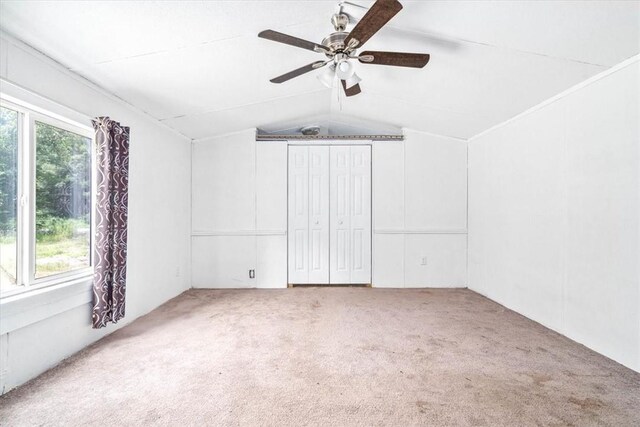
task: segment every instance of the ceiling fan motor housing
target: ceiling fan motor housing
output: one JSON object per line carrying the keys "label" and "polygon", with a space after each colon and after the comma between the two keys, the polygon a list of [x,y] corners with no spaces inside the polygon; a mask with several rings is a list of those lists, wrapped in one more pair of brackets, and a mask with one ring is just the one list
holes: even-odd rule
{"label": "ceiling fan motor housing", "polygon": [[349,23],[349,19],[347,15],[341,13],[337,13],[332,16],[331,21],[334,27],[337,32],[341,32],[345,31],[347,26]]}
{"label": "ceiling fan motor housing", "polygon": [[[332,53],[344,50],[345,46],[344,41],[347,37],[349,33],[343,31],[339,31],[330,34],[322,40],[322,44],[330,49]],[[332,56],[327,53],[328,58]]]}

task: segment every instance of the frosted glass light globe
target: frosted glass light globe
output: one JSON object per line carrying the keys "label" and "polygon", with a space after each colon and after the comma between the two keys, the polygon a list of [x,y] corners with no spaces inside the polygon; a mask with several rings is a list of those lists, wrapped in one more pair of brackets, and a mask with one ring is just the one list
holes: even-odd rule
{"label": "frosted glass light globe", "polygon": [[336,73],[338,77],[340,80],[344,80],[348,79],[353,75],[354,71],[353,65],[349,62],[347,60],[343,60],[345,61],[342,61],[337,64]]}

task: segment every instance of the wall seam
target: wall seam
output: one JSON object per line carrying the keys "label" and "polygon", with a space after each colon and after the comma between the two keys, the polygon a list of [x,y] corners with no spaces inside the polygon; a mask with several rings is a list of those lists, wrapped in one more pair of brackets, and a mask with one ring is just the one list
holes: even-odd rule
{"label": "wall seam", "polygon": [[470,287],[469,264],[469,145],[468,140],[465,145],[466,149],[466,219],[466,255],[466,287],[469,288]]}
{"label": "wall seam", "polygon": [[9,345],[10,337],[12,333],[7,331],[5,342],[5,349],[6,353],[1,358],[5,360],[6,365],[0,367],[0,376],[2,380],[0,392],[0,396],[6,393],[9,389],[7,386],[10,371],[9,360],[9,350],[10,346]]}
{"label": "wall seam", "polygon": [[568,148],[566,114],[566,107],[561,109],[562,119],[562,133],[563,157],[563,172],[564,206],[563,225],[564,229],[563,238],[563,264],[562,271],[563,275],[561,283],[561,295],[560,331],[566,335],[566,317],[568,277],[569,237],[569,203],[568,196],[569,192],[568,183],[568,163],[569,159],[568,154]]}
{"label": "wall seam", "polygon": [[[258,162],[258,145],[254,137],[253,143],[254,149],[254,186],[254,230],[258,230]],[[257,270],[258,264],[258,244],[259,236],[255,234],[254,239],[254,244],[255,250],[254,255],[253,266],[252,268],[254,272],[252,279],[250,274],[250,280],[256,281],[254,284],[257,289],[259,283]]]}
{"label": "wall seam", "polygon": [[189,162],[190,174],[190,186],[189,209],[189,228],[188,245],[189,257],[188,264],[189,268],[188,281],[188,289],[193,289],[193,236],[192,238],[193,230],[193,162],[194,141],[193,138],[190,142]]}
{"label": "wall seam", "polygon": [[631,57],[583,81],[578,83],[567,89],[521,112],[510,118],[487,129],[467,139],[469,144],[477,139],[521,118],[548,106],[596,82],[611,75],[616,73],[640,60],[640,54]]}
{"label": "wall seam", "polygon": [[[406,182],[407,178],[406,157],[406,151],[407,143],[406,145],[406,139],[402,141],[403,159],[403,164],[402,168],[403,172],[402,188],[403,202],[402,200],[403,222],[403,229],[407,228],[406,227]],[[406,235],[402,233],[403,247],[402,267],[403,275],[403,288],[407,287],[406,278],[406,258],[407,254],[406,245]]]}

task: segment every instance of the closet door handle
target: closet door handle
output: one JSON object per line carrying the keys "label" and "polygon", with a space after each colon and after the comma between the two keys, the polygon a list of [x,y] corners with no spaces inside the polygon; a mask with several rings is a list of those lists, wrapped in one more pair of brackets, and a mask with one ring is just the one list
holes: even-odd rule
{"label": "closet door handle", "polygon": [[343,223],[343,221],[341,220],[337,222],[339,223],[337,224],[342,225]]}
{"label": "closet door handle", "polygon": [[319,222],[317,219],[315,222],[315,225],[318,225],[319,223]]}

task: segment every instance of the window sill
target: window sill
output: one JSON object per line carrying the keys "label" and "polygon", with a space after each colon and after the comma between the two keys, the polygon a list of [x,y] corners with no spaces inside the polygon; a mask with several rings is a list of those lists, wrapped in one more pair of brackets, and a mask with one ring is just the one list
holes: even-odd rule
{"label": "window sill", "polygon": [[72,279],[66,282],[23,292],[0,299],[0,336],[77,307],[90,303],[92,299],[92,276],[88,276]]}

